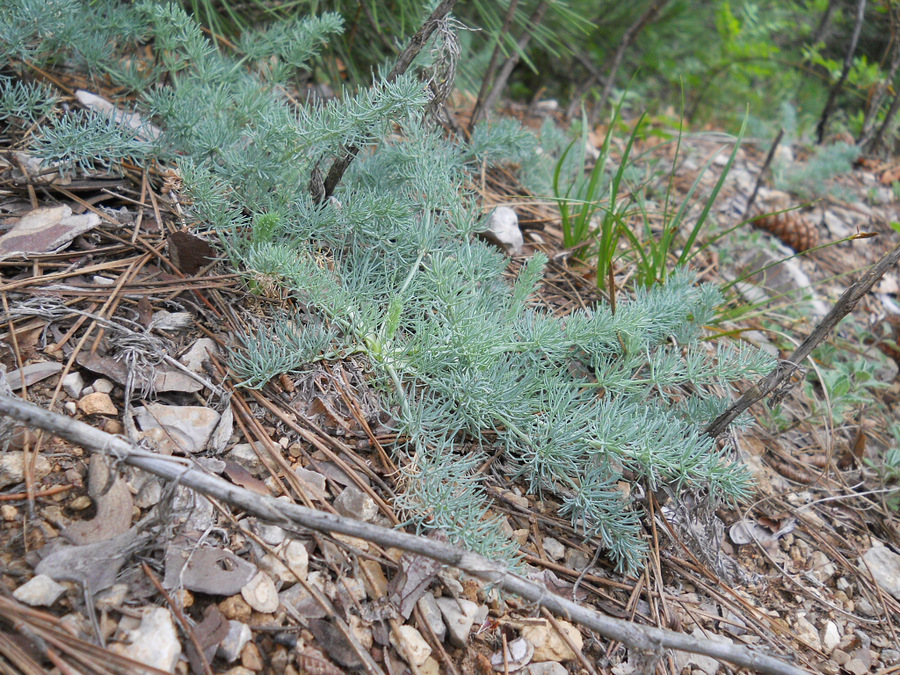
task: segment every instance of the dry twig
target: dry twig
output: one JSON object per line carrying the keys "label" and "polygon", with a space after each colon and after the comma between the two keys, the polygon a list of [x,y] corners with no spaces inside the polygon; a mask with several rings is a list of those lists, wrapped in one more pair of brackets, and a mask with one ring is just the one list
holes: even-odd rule
{"label": "dry twig", "polygon": [[720,435],[744,411],[788,382],[793,374],[814,348],[819,345],[846,315],[850,313],[857,304],[883,275],[900,260],[900,244],[888,253],[860,279],[846,290],[828,313],[788,359],[780,361],[770,373],[751,387],[733,404],[707,427],[706,433],[713,437]]}

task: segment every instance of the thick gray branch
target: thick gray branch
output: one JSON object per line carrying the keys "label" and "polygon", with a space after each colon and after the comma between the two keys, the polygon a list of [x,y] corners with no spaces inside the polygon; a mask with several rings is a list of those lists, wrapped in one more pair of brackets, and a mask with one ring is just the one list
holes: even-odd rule
{"label": "thick gray branch", "polygon": [[298,526],[322,532],[338,533],[368,540],[385,547],[397,547],[455,567],[580,624],[606,637],[638,650],[655,652],[660,648],[676,649],[709,656],[760,672],[775,675],[809,675],[806,671],[773,657],[751,651],[745,647],[695,638],[679,633],[635,624],[603,615],[550,592],[542,586],[528,581],[508,570],[505,565],[467,551],[429,539],[323,512],[252,493],[193,467],[190,460],[162,456],[137,448],[122,438],[108,434],[81,422],[49,411],[14,397],[0,395],[0,416],[11,417],[28,425],[57,435],[89,451],[107,453],[126,463],[226,503],[273,524],[292,527]]}

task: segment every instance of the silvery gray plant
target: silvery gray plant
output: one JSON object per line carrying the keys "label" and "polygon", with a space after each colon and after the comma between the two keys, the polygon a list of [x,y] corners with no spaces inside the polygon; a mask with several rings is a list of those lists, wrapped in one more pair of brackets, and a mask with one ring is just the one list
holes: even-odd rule
{"label": "silvery gray plant", "polygon": [[[214,49],[187,13],[175,4],[14,0],[0,11],[0,54],[23,61],[66,63],[64,53],[41,46],[49,39],[57,49],[59,33],[42,34],[32,19],[43,11],[69,31],[72,23],[96,21],[108,43],[77,61],[141,92],[139,111],[166,132],[150,142],[96,114],[55,112],[34,133],[31,151],[63,171],[115,169],[123,162],[174,161],[179,168],[196,228],[214,234],[232,264],[244,273],[249,293],[272,293],[305,311],[276,309],[235,340],[231,369],[243,386],[260,387],[279,374],[298,374],[319,360],[362,357],[396,433],[394,451],[403,472],[397,508],[419,529],[442,529],[455,541],[487,555],[514,561],[518,549],[492,514],[479,467],[488,454],[501,453],[494,470],[539,495],[552,496],[582,537],[595,539],[620,570],[638,570],[646,551],[633,493],[665,487],[695,490],[713,500],[737,500],[748,494],[748,472],[701,429],[729,404],[732,383],[765,372],[772,364],[762,352],[704,340],[703,327],[723,300],[714,286],[695,286],[692,273],[680,269],[663,285],[621,299],[615,313],[605,304],[558,318],[536,298],[548,259],[540,252],[532,256],[512,284],[504,278],[509,260],[474,235],[485,226],[469,184],[484,165],[540,161],[533,136],[509,120],[476,127],[470,143],[454,141],[428,124],[428,91],[413,73],[323,103],[294,104],[287,87],[343,25],[336,14],[271,26],[239,41],[231,56]],[[347,148],[359,149],[332,199],[317,202],[308,186]],[[31,92],[12,82],[0,88],[0,112],[26,121]],[[148,65],[157,79],[145,81],[123,51],[142,40],[153,40],[159,60]],[[119,38],[109,26],[128,26]],[[640,489],[622,490],[624,480]]]}

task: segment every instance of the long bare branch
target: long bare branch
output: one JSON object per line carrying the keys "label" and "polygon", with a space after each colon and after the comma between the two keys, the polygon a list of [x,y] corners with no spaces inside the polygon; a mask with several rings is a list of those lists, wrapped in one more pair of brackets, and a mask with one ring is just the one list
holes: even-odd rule
{"label": "long bare branch", "polygon": [[302,527],[322,532],[338,533],[364,539],[386,547],[397,547],[450,565],[580,624],[600,634],[638,650],[655,653],[662,649],[673,649],[702,654],[761,672],[776,675],[809,675],[806,671],[774,657],[731,644],[696,638],[675,632],[636,624],[603,615],[550,592],[545,587],[526,580],[510,571],[505,565],[476,554],[433,540],[261,496],[195,468],[191,460],[158,455],[136,447],[122,438],[108,434],[79,421],[44,409],[15,397],[0,395],[0,416],[10,417],[28,425],[54,434],[92,452],[105,452],[126,463],[241,509],[263,520],[285,527]]}
{"label": "long bare branch", "polygon": [[751,387],[733,404],[707,427],[706,434],[715,437],[722,433],[740,414],[787,382],[803,361],[827,336],[870,290],[883,275],[900,260],[900,244],[888,253],[861,278],[846,290],[828,313],[788,359],[779,362],[771,372]]}

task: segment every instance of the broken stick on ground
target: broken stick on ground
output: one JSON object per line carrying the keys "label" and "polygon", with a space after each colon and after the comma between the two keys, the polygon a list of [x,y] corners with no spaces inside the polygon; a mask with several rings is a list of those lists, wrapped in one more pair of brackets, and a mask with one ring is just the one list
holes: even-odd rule
{"label": "broken stick on ground", "polygon": [[111,435],[78,421],[10,396],[0,396],[0,416],[13,418],[32,427],[52,433],[89,451],[107,453],[118,460],[232,505],[273,524],[306,528],[322,532],[339,533],[423,555],[456,568],[578,623],[609,638],[651,655],[665,649],[675,649],[705,655],[773,675],[803,675],[808,672],[780,659],[731,644],[699,639],[680,633],[636,624],[602,615],[556,594],[513,573],[504,565],[481,556],[428,538],[413,535],[258,495],[202,471],[189,459],[164,456],[140,449],[120,437]]}

